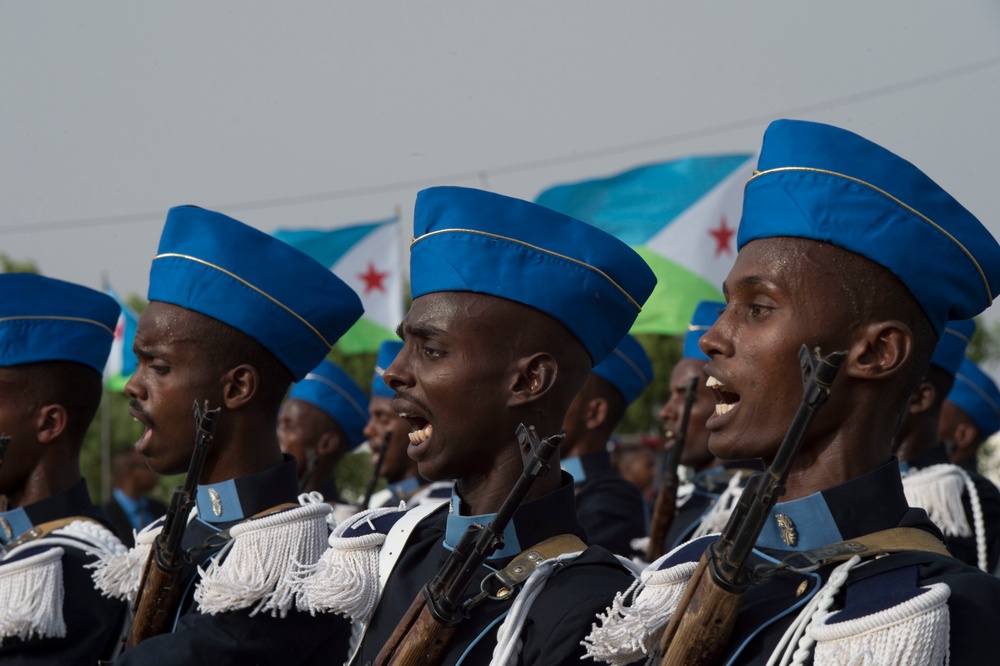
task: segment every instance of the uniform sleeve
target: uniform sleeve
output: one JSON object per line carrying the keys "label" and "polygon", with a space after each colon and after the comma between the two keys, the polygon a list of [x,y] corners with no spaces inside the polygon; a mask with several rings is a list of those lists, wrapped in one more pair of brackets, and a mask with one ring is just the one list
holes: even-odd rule
{"label": "uniform sleeve", "polygon": [[283,619],[260,613],[251,617],[249,611],[234,611],[215,615],[190,613],[182,617],[173,633],[151,638],[122,655],[115,665],[191,665],[218,666],[237,663],[246,666],[273,664],[293,665],[340,664],[347,660],[350,624],[345,618],[331,614],[291,613]]}

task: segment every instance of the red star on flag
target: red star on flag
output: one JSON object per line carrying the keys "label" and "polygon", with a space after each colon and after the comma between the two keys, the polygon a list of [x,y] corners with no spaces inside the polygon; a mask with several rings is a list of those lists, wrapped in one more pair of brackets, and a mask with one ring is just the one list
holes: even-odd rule
{"label": "red star on flag", "polygon": [[733,253],[730,242],[737,230],[728,228],[725,215],[723,215],[720,222],[720,227],[709,230],[709,234],[715,238],[717,244],[715,250],[714,256],[719,257],[724,251],[731,256]]}
{"label": "red star on flag", "polygon": [[384,293],[386,292],[383,282],[389,274],[388,272],[381,272],[377,271],[372,262],[368,262],[368,267],[366,272],[357,275],[364,281],[364,293],[366,295],[374,290],[380,291]]}

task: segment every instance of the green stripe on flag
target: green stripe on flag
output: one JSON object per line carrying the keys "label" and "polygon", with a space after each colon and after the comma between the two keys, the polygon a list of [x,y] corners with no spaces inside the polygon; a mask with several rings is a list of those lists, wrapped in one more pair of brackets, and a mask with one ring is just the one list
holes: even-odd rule
{"label": "green stripe on flag", "polygon": [[635,251],[645,260],[657,277],[657,284],[632,328],[630,333],[639,334],[679,335],[685,333],[696,305],[703,300],[722,300],[722,294],[719,288],[704,279],[685,269],[651,249],[644,247],[635,247]]}
{"label": "green stripe on flag", "polygon": [[362,318],[353,325],[336,343],[336,347],[344,354],[351,354],[374,353],[378,351],[382,341],[398,339],[395,332],[379,325],[368,319]]}

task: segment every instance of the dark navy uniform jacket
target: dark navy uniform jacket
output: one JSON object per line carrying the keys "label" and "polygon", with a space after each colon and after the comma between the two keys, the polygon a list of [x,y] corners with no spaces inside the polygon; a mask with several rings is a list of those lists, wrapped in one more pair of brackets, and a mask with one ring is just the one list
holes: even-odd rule
{"label": "dark navy uniform jacket", "polygon": [[562,460],[562,468],[573,476],[578,520],[586,532],[589,544],[602,546],[616,554],[628,557],[632,555],[631,540],[645,537],[648,531],[647,509],[641,494],[636,486],[618,475],[614,470],[607,453],[598,453]]}
{"label": "dark navy uniform jacket", "polygon": [[[986,538],[988,571],[995,571],[1000,560],[1000,489],[991,481],[974,470],[966,470],[978,493],[982,510]],[[955,557],[972,566],[978,566],[978,552],[975,534],[967,537],[953,536],[946,536],[947,547]],[[920,469],[939,464],[950,464],[945,444],[940,445],[911,460],[901,464],[902,468]],[[973,511],[968,490],[964,488],[961,499],[968,524],[974,529]]]}
{"label": "dark navy uniform jacket", "polygon": [[[530,609],[523,634],[524,640],[520,663],[545,666],[578,665],[584,652],[580,643],[589,631],[596,614],[608,607],[616,592],[627,588],[634,580],[613,555],[601,547],[590,547],[578,558],[550,578]],[[456,497],[420,522],[412,533],[390,576],[358,653],[352,663],[359,666],[372,662],[424,584],[430,581],[447,558],[450,550],[472,522],[488,521],[492,516],[462,517],[455,508],[459,501]],[[468,597],[478,593],[481,580],[489,573],[508,564],[515,555],[552,536],[569,533],[583,538],[583,531],[576,519],[571,478],[564,473],[562,488],[521,506],[505,534],[505,546],[477,574],[468,591]],[[486,600],[472,611],[471,617],[461,623],[441,664],[489,664],[495,644],[497,627],[509,610],[515,594],[502,601]]]}
{"label": "dark navy uniform jacket", "polygon": [[[885,599],[934,582],[946,582],[952,591],[949,599],[951,664],[995,664],[1000,651],[1000,580],[947,556],[918,552],[889,554],[853,570],[831,610],[842,608],[846,597]],[[758,556],[753,564],[766,564],[798,552],[896,527],[917,527],[942,538],[923,510],[907,507],[897,462],[894,458],[879,468],[847,483],[795,501],[779,503],[772,512],[772,519],[779,513],[789,518],[797,534],[797,544],[790,548],[781,537],[781,528],[774,519],[768,523],[757,543]],[[726,656],[719,664],[765,664],[782,635],[806,602],[814,595],[836,565],[828,565],[811,574],[784,573],[748,588]],[[704,538],[685,547],[704,546]]]}
{"label": "dark navy uniform jacket", "polygon": [[[125,603],[102,595],[95,587],[91,576],[92,571],[84,566],[94,562],[95,558],[76,548],[63,546],[62,562],[65,594],[63,605],[63,614],[67,632],[64,638],[37,638],[27,641],[14,638],[5,639],[0,647],[0,664],[85,664],[92,666],[100,659],[109,656],[121,634],[126,611]],[[80,516],[96,519],[109,529],[113,529],[102,509],[91,502],[85,481],[81,479],[75,486],[68,490],[27,506],[0,513],[0,518],[11,528],[9,537],[6,529],[0,529],[0,544],[6,544],[35,525],[72,516]],[[14,557],[21,559],[51,548],[43,539],[36,542],[40,548],[27,549]]]}
{"label": "dark navy uniform jacket", "polygon": [[[349,621],[332,614],[310,614],[291,610],[285,618],[273,617],[265,611],[250,617],[251,609],[233,611],[212,615],[199,613],[193,598],[196,575],[195,563],[202,566],[226,543],[213,535],[245,519],[283,503],[297,503],[298,483],[294,458],[286,456],[284,463],[271,469],[224,482],[198,487],[198,517],[189,524],[182,543],[194,562],[186,568],[186,591],[173,633],[151,638],[123,654],[116,664],[134,664],[138,666],[164,664],[219,666],[232,663],[244,666],[271,664],[334,664],[346,659],[350,628]],[[210,487],[221,497],[221,515],[216,515],[208,493]]]}
{"label": "dark navy uniform jacket", "polygon": [[736,461],[703,471],[695,475],[692,481],[694,487],[691,493],[676,510],[675,516],[665,540],[665,551],[667,552],[690,539],[699,526],[702,518],[712,507],[721,494],[726,490],[733,475],[739,472],[743,473],[743,484],[754,472],[763,470],[761,461]]}

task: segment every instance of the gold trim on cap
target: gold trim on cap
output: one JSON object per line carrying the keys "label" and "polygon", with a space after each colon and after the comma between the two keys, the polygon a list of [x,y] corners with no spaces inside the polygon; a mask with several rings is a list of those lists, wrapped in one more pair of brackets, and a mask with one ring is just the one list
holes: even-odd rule
{"label": "gold trim on cap", "polygon": [[308,321],[288,307],[273,297],[257,287],[231,272],[217,265],[193,256],[175,253],[164,253],[154,257],[154,261],[161,258],[179,258],[189,260],[209,267],[217,270],[238,281],[266,298],[287,312],[307,327],[330,349],[334,346],[312,325]]}
{"label": "gold trim on cap", "polygon": [[650,380],[632,360],[619,349],[615,348],[612,352],[619,356],[639,377],[645,384],[648,384]]}
{"label": "gold trim on cap", "polygon": [[628,301],[640,312],[642,311],[640,304],[628,294],[626,290],[619,285],[609,276],[600,269],[571,257],[542,248],[520,240],[496,234],[470,229],[450,228],[430,232],[419,237],[413,238],[410,248],[421,240],[441,233],[467,233],[479,235],[510,242],[580,265],[597,273],[623,294]]}
{"label": "gold trim on cap", "polygon": [[956,330],[951,328],[946,327],[944,334],[951,335],[957,338],[967,344],[971,343],[971,337],[963,334]]}
{"label": "gold trim on cap", "polygon": [[1000,408],[990,395],[984,391],[973,381],[966,376],[960,373],[956,373],[956,379],[963,381],[968,386],[993,408],[993,411],[1000,417]]}
{"label": "gold trim on cap", "polygon": [[114,330],[100,322],[95,320],[80,317],[58,316],[32,315],[28,316],[13,316],[0,318],[0,322],[20,320],[45,320],[68,321],[91,324],[96,326],[108,332],[113,336]]}
{"label": "gold trim on cap", "polygon": [[344,389],[327,378],[321,375],[314,373],[308,373],[302,381],[311,380],[318,381],[326,385],[335,391],[351,404],[363,419],[367,420],[368,417],[367,410],[363,409]]}
{"label": "gold trim on cap", "polygon": [[780,167],[756,172],[747,182],[745,186],[759,177],[773,173],[791,171],[803,171],[823,174],[841,178],[869,188],[881,194],[923,220],[942,233],[963,251],[976,268],[980,275],[986,288],[988,302],[991,306],[993,302],[990,285],[982,268],[968,249],[946,230],[926,216],[904,202],[882,189],[872,184],[857,178],[833,171],[815,168],[789,166],[791,167]]}

